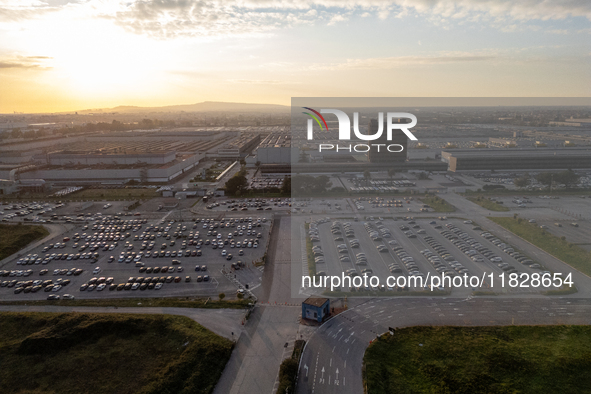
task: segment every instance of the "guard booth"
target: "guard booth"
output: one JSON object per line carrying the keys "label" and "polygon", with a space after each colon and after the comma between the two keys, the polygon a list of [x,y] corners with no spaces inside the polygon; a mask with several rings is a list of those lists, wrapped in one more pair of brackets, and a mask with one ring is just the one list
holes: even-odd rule
{"label": "guard booth", "polygon": [[302,318],[322,322],[326,317],[330,315],[330,300],[327,298],[310,297],[302,303]]}

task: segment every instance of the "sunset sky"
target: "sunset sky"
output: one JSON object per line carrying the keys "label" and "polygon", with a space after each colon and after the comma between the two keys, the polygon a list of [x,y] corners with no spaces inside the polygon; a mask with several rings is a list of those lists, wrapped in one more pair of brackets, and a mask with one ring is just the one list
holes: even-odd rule
{"label": "sunset sky", "polygon": [[142,1],[84,0],[0,0],[0,113],[65,111],[126,105],[153,106],[215,101],[288,104],[292,96],[555,96],[589,97],[591,92],[591,0],[397,0],[393,1],[361,0],[282,1],[278,0],[146,0]]}

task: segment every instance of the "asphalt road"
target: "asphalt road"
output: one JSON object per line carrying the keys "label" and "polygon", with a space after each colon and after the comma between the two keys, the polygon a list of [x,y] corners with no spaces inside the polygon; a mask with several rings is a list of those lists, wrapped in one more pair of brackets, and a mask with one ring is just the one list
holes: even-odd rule
{"label": "asphalt road", "polygon": [[280,362],[289,355],[300,329],[299,320],[301,312],[299,301],[291,298],[291,248],[289,247],[291,239],[291,217],[278,215],[273,227],[267,265],[266,263],[261,286],[254,291],[259,300],[259,303],[248,320],[222,376],[215,389],[213,394],[262,393],[273,393],[277,387],[277,378]]}
{"label": "asphalt road", "polygon": [[591,324],[591,301],[582,299],[514,298],[464,299],[466,300],[424,298],[388,299],[383,298],[369,300],[349,309],[324,323],[314,334],[307,343],[300,364],[297,388],[297,393],[305,394],[316,393],[363,393],[362,366],[364,353],[370,342],[378,335],[387,331],[389,327],[398,328],[422,325],[444,325],[467,326],[575,324]]}

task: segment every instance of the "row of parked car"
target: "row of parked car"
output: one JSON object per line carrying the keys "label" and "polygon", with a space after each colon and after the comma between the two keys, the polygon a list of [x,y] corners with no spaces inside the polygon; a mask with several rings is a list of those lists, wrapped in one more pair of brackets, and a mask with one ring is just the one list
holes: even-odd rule
{"label": "row of parked car", "polygon": [[[480,235],[491,242],[517,261],[526,266],[533,269],[544,269],[541,265],[537,263],[530,258],[514,250],[512,246],[504,242],[488,232],[484,231]],[[509,264],[502,261],[500,257],[495,255],[491,261],[495,262],[500,268],[509,273],[513,272],[517,272],[517,270],[513,271],[509,268]],[[545,274],[547,271],[544,271]]]}
{"label": "row of parked car", "polygon": [[[415,262],[413,257],[401,246],[400,246],[396,240],[389,240],[388,244],[396,255],[400,261],[405,267],[409,275],[416,276],[422,276],[424,275],[419,269]],[[389,264],[388,268],[391,273],[403,273],[401,266],[396,262]]]}
{"label": "row of parked car", "polygon": [[67,286],[71,281],[67,279],[58,278],[55,282],[52,280],[42,280],[16,281],[12,281],[4,285],[3,281],[0,286],[5,287],[15,287],[14,292],[15,294],[24,293],[35,293],[42,290],[46,292],[56,292],[62,289],[62,287]]}
{"label": "row of parked car", "polygon": [[433,250],[427,249],[420,251],[439,274],[444,274],[448,276],[457,276],[466,273],[467,275],[470,271],[460,263],[448,252],[446,248],[429,235],[423,238]]}
{"label": "row of parked car", "polygon": [[[99,259],[99,253],[93,252],[95,253],[89,252],[85,253],[53,253],[44,257],[43,259],[36,259],[35,261],[29,260],[26,264],[28,265],[33,264],[37,265],[40,264],[45,265],[49,264],[53,260],[65,260],[69,261],[82,259],[83,260],[91,260],[91,263]],[[24,261],[20,265],[25,265]],[[19,264],[19,261],[16,262]]]}
{"label": "row of parked car", "polygon": [[[35,272],[31,269],[26,270],[0,270],[0,277],[23,277],[21,276],[27,277],[33,274]],[[53,275],[65,275],[70,276],[72,275],[77,276],[79,275],[84,271],[81,269],[72,268],[70,269],[57,269],[53,271]],[[46,275],[50,271],[47,269],[43,269],[38,272],[40,276]]]}
{"label": "row of parked car", "polygon": [[0,270],[0,276],[3,277],[27,277],[33,274],[33,270],[29,269],[27,270]]}
{"label": "row of parked car", "polygon": [[375,229],[373,223],[369,222],[364,222],[364,226],[370,237],[374,241],[381,241],[382,238],[391,238],[392,236],[391,231],[383,225],[383,223],[379,220],[375,222]]}

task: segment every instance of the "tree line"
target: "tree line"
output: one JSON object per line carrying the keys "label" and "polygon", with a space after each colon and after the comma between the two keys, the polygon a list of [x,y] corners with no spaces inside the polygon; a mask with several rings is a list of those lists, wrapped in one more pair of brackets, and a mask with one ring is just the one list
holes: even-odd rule
{"label": "tree line", "polygon": [[[535,178],[538,182],[544,185],[549,187],[553,184],[564,184],[567,188],[571,188],[575,186],[579,183],[580,176],[573,171],[571,169],[559,172],[542,172],[536,175]],[[532,178],[529,173],[526,173],[522,176],[514,179],[515,186],[522,188],[528,186],[531,182]]]}
{"label": "tree line", "polygon": [[37,130],[23,130],[19,128],[15,128],[10,132],[0,134],[0,138],[18,138],[33,139],[45,136],[54,135],[80,134],[89,132],[108,131],[126,131],[142,129],[150,129],[164,127],[173,127],[178,126],[174,120],[143,119],[139,122],[125,123],[115,120],[111,122],[106,122],[88,123],[81,125],[75,125],[71,127],[63,127],[58,129],[52,130],[42,127]]}

